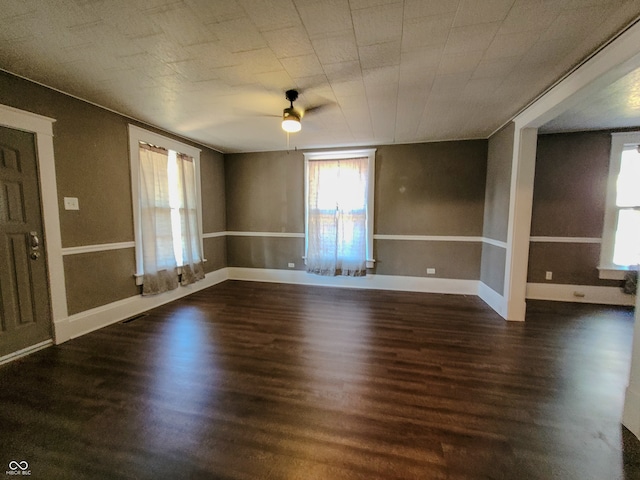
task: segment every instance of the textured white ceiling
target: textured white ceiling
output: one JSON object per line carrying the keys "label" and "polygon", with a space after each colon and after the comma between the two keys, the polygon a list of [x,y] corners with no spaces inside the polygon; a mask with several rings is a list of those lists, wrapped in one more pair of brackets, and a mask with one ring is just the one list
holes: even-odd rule
{"label": "textured white ceiling", "polygon": [[601,129],[612,129],[634,127],[640,127],[640,68],[628,74],[602,90],[579,103],[543,126],[538,130],[542,133],[552,133]]}
{"label": "textured white ceiling", "polygon": [[283,91],[293,87],[302,91],[297,107],[326,105],[303,118],[303,131],[291,136],[291,145],[302,148],[400,143],[486,137],[640,14],[639,0],[163,0],[2,0],[0,11],[0,68],[214,147],[224,152],[280,150],[287,146],[278,116],[287,105]]}

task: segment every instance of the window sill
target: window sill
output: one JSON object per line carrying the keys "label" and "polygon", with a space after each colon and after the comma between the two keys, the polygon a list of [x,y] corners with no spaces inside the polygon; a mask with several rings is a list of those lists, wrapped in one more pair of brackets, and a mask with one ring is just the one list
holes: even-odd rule
{"label": "window sill", "polygon": [[604,267],[600,266],[601,267],[597,267],[599,272],[599,279],[618,280],[624,280],[626,274],[630,271],[636,271],[639,269],[635,266],[631,267],[615,266],[608,266]]}
{"label": "window sill", "polygon": [[[375,267],[375,264],[376,260],[374,259],[370,259],[366,260],[366,268],[370,269]],[[301,258],[304,260],[305,266],[307,262],[307,257],[305,256],[304,256]]]}

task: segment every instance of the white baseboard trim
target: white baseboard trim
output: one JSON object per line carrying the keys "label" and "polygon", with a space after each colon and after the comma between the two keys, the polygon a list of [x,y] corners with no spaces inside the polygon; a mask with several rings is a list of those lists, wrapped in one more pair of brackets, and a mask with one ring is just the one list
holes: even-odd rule
{"label": "white baseboard trim", "polygon": [[54,340],[50,339],[39,343],[11,353],[0,358],[0,365],[13,361],[53,345],[53,341]]}
{"label": "white baseboard trim", "polygon": [[500,294],[487,285],[480,281],[478,284],[478,296],[488,305],[502,317],[506,317],[506,305],[504,297]]}
{"label": "white baseboard trim", "polygon": [[[230,279],[235,280],[299,284],[303,285],[403,291],[450,294],[476,295],[501,316],[505,318],[506,304],[504,297],[480,281],[421,277],[382,275],[368,275],[364,277],[324,277],[297,270],[261,269],[252,268],[228,267],[209,273],[203,281],[156,296],[137,296],[115,302],[76,314],[55,322],[54,327],[56,345],[90,332],[118,322]],[[635,296],[625,295],[617,287],[602,287],[571,285],[528,283],[527,288],[527,298],[571,302],[593,303],[617,305],[635,305]],[[584,297],[574,297],[575,291],[584,293]]]}
{"label": "white baseboard trim", "polygon": [[628,295],[623,293],[619,287],[609,287],[582,285],[558,284],[534,283],[527,283],[526,298],[531,299],[581,303],[603,304],[610,305],[633,306],[636,300],[635,295]]}
{"label": "white baseboard trim", "polygon": [[326,277],[312,274],[299,270],[259,269],[253,268],[229,267],[229,279],[237,280],[279,283],[287,283],[316,286],[407,291],[430,293],[477,295],[479,282],[475,280],[463,280],[404,276],[376,275],[372,274],[364,277]]}
{"label": "white baseboard trim", "polygon": [[205,279],[188,286],[181,286],[174,290],[159,295],[149,296],[138,295],[75,314],[54,323],[55,343],[59,344],[69,340],[139,314],[151,309],[162,305],[222,282],[228,279],[228,269],[224,268],[207,274]]}
{"label": "white baseboard trim", "polygon": [[623,409],[622,424],[631,431],[636,437],[640,439],[640,392],[636,390],[630,385],[626,390],[624,410]]}

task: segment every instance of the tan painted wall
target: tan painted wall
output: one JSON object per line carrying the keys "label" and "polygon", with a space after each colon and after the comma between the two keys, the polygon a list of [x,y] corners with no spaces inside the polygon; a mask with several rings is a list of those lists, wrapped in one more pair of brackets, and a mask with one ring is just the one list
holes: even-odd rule
{"label": "tan painted wall", "polygon": [[71,315],[139,294],[140,290],[135,284],[135,252],[132,248],[81,254],[64,256],[65,282],[68,294],[67,299],[68,313]]}
{"label": "tan painted wall", "polygon": [[[481,140],[409,145],[383,146],[377,148],[374,233],[405,235],[481,236],[485,193],[484,186],[487,144]],[[304,157],[302,152],[266,152],[225,155],[227,226],[228,231],[303,233],[304,229]],[[426,276],[426,267],[435,267],[439,278],[478,279],[480,275],[481,243],[374,240],[376,267],[372,272],[393,275]],[[296,263],[296,269],[303,269],[304,240],[296,238],[228,236],[227,243],[229,266],[286,269],[289,262]]]}
{"label": "tan painted wall", "polygon": [[[127,125],[134,122],[127,118],[0,71],[0,104],[54,118],[54,147],[62,243],[63,247],[83,246],[134,241]],[[138,294],[134,279],[135,264],[133,248],[113,251],[64,256],[68,309],[71,314]],[[225,227],[224,182],[224,163],[222,154],[179,138],[177,139],[202,149],[203,219],[205,233],[223,231]],[[226,265],[225,242],[206,242],[213,261],[206,264],[207,271]],[[80,211],[66,211],[63,207],[64,196],[78,197]],[[142,127],[175,138],[174,135],[138,124]]]}
{"label": "tan painted wall", "polygon": [[[576,285],[620,286],[620,281],[599,280],[597,266],[599,262],[600,244],[575,244],[530,242],[528,282],[537,283],[571,284]],[[549,282],[545,278],[545,271],[553,271],[553,279]]]}
{"label": "tan painted wall", "polygon": [[227,226],[227,231],[272,232],[304,233],[304,158],[302,152],[266,152],[262,153],[230,154],[225,156],[225,178]]}
{"label": "tan painted wall", "polygon": [[485,188],[487,141],[471,141],[443,142],[379,147],[376,154],[375,232],[381,234],[429,235],[482,236],[482,230]]}
{"label": "tan painted wall", "polygon": [[[610,130],[572,133],[539,135],[537,148],[531,231],[531,236],[570,237],[601,237],[603,225],[611,139]],[[545,271],[553,271],[552,283],[605,286],[615,286],[621,283],[598,279],[597,267],[599,262],[600,244],[550,243],[532,242],[530,246],[528,282],[545,283]]]}
{"label": "tan painted wall", "polygon": [[210,233],[224,232],[226,228],[225,184],[224,165],[224,158],[223,154],[212,150],[203,148],[201,152],[200,167],[203,217],[202,221],[204,234]]}
{"label": "tan painted wall", "polygon": [[[208,149],[202,149],[200,166],[201,180],[202,209],[203,217],[203,234],[226,232],[226,209],[224,163],[224,157],[221,153]],[[205,274],[227,267],[227,258],[226,239],[223,237],[204,238],[203,243],[205,262]]]}
{"label": "tan painted wall", "polygon": [[421,277],[426,275],[426,268],[436,268],[436,277],[443,278],[477,280],[479,276],[482,244],[477,242],[443,242],[388,240],[375,240],[374,249],[376,260],[376,273],[386,275],[415,276]]}
{"label": "tan painted wall", "polygon": [[532,236],[579,237],[598,237],[602,235],[609,163],[611,136],[609,131],[538,135],[531,229]]}
{"label": "tan painted wall", "polygon": [[[510,201],[511,169],[512,162],[515,125],[510,123],[490,138],[488,144],[486,186],[483,225],[483,236],[490,239],[506,242],[507,238],[509,205]],[[502,296],[504,292],[506,249],[490,244],[484,244],[482,249],[481,272],[480,280]]]}
{"label": "tan painted wall", "polygon": [[205,269],[205,273],[209,273],[218,270],[227,266],[227,244],[225,236],[210,238],[205,238],[203,242],[204,254],[205,259],[207,260],[204,265]]}
{"label": "tan painted wall", "polygon": [[485,242],[482,247],[481,272],[481,281],[499,294],[503,295],[504,291],[506,256],[506,249]]}
{"label": "tan painted wall", "polygon": [[507,241],[508,218],[510,198],[511,170],[515,127],[514,123],[510,123],[491,137],[488,142],[486,189],[483,228],[483,235],[488,238],[501,241]]}
{"label": "tan painted wall", "polygon": [[254,268],[279,269],[287,269],[290,262],[295,264],[294,270],[304,270],[303,256],[304,252],[304,238],[247,237],[237,236],[227,236],[228,262],[230,266]]}

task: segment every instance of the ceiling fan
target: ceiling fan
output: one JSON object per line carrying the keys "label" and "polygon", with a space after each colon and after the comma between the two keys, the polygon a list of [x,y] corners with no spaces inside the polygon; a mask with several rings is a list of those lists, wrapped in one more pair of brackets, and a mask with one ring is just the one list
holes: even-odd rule
{"label": "ceiling fan", "polygon": [[283,114],[282,127],[286,132],[291,133],[297,132],[301,130],[301,123],[300,121],[302,116],[293,106],[293,102],[297,100],[298,96],[298,91],[293,89],[285,91],[285,95],[286,99],[290,102],[290,107],[284,109]]}
{"label": "ceiling fan", "polygon": [[314,111],[316,111],[324,107],[329,104],[319,105],[307,108],[303,110],[297,109],[292,104],[297,100],[299,95],[298,91],[294,89],[290,89],[285,92],[286,99],[290,102],[290,106],[283,110],[282,121],[282,129],[288,133],[300,132],[301,128],[301,120],[304,115]]}

